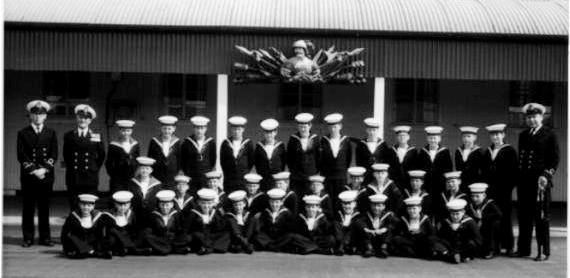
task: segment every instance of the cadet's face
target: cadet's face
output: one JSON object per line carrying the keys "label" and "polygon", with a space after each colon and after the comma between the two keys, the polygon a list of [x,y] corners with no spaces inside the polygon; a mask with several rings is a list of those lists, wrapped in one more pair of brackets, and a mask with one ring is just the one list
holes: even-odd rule
{"label": "cadet's face", "polygon": [[295,55],[299,56],[300,55],[304,56],[305,55],[305,51],[304,49],[300,47],[297,47],[293,49],[293,50],[295,54]]}
{"label": "cadet's face", "polygon": [[188,184],[184,182],[179,182],[181,183],[177,183],[176,186],[177,191],[182,194],[183,193],[184,193],[189,189],[189,185]]}
{"label": "cadet's face", "polygon": [[383,203],[370,203],[370,206],[372,214],[376,216],[380,215],[384,210],[385,208],[385,204]]}
{"label": "cadet's face", "polygon": [[475,134],[467,133],[466,133],[462,135],[462,140],[463,144],[474,144],[475,140],[476,142],[477,136]]}
{"label": "cadet's face", "polygon": [[458,222],[462,219],[465,212],[464,210],[459,210],[457,211],[450,211],[450,216],[452,221],[454,222]]}
{"label": "cadet's face", "polygon": [[537,127],[540,125],[542,125],[543,119],[543,115],[539,114],[531,114],[533,115],[528,115],[525,117],[527,125],[532,128]]}
{"label": "cadet's face", "polygon": [[240,214],[242,214],[244,210],[246,205],[244,201],[233,202],[233,206],[235,213]]}
{"label": "cadet's face", "polygon": [[310,205],[306,205],[305,207],[307,214],[308,217],[315,217],[317,214],[320,206],[311,204]]}
{"label": "cadet's face", "polygon": [[195,135],[198,137],[204,137],[207,130],[207,126],[194,126],[193,130]]}
{"label": "cadet's face", "polygon": [[386,179],[388,176],[388,172],[386,171],[374,171],[374,176],[377,180],[382,181],[386,180]]}
{"label": "cadet's face", "polygon": [[162,125],[160,131],[161,129],[161,134],[164,136],[172,136],[174,133],[176,129],[176,127],[171,125]]}
{"label": "cadet's face", "polygon": [[461,183],[461,181],[460,179],[452,178],[453,179],[448,179],[446,180],[447,190],[453,192],[457,192]]}
{"label": "cadet's face", "polygon": [[275,182],[275,187],[281,189],[285,191],[287,191],[289,186],[289,182],[286,180],[278,180],[276,181]]}
{"label": "cadet's face", "polygon": [[246,186],[247,193],[250,195],[253,195],[257,193],[259,189],[260,185],[255,183],[247,183]]}
{"label": "cadet's face", "polygon": [[76,121],[78,126],[79,127],[83,129],[88,127],[91,124],[92,120],[90,117],[81,116],[77,115],[76,117]]}
{"label": "cadet's face", "polygon": [[274,131],[266,131],[264,132],[264,136],[265,140],[270,141],[274,141],[277,134],[277,130],[272,130]]}
{"label": "cadet's face", "polygon": [[200,208],[200,210],[204,213],[210,212],[213,207],[213,203],[212,201],[200,200],[199,200],[198,204]]}
{"label": "cadet's face", "polygon": [[413,218],[418,218],[421,212],[421,206],[417,206],[413,205],[415,206],[409,206],[407,207],[407,211],[410,217]]}
{"label": "cadet's face", "polygon": [[499,145],[503,144],[505,136],[505,133],[501,132],[495,132],[491,134],[490,133],[490,138],[493,144],[498,145]]}
{"label": "cadet's face", "polygon": [[281,207],[283,203],[283,201],[279,199],[270,199],[269,202],[270,209],[274,212],[278,211]]}
{"label": "cadet's face", "polygon": [[366,129],[366,133],[368,137],[374,138],[377,137],[378,132],[378,128],[374,128],[368,127]]}
{"label": "cadet's face", "polygon": [[148,178],[152,174],[152,170],[153,171],[151,166],[139,166],[139,172],[141,177],[144,178]]}
{"label": "cadet's face", "polygon": [[407,144],[410,138],[409,134],[405,132],[399,132],[396,136],[397,143],[401,145],[403,145]]}
{"label": "cadet's face", "polygon": [[364,180],[364,177],[362,176],[351,176],[351,183],[353,187],[358,187],[356,188],[360,187],[360,186]]}
{"label": "cadet's face", "polygon": [[474,204],[477,205],[481,205],[484,200],[486,196],[486,194],[484,193],[472,193],[471,195],[471,199]]}
{"label": "cadet's face", "polygon": [[95,205],[94,203],[84,202],[79,202],[79,208],[82,214],[85,215],[89,214],[90,213],[94,210]]}
{"label": "cadet's face", "polygon": [[230,129],[231,137],[235,139],[240,139],[244,136],[243,135],[245,128],[242,126],[232,126]]}
{"label": "cadet's face", "polygon": [[441,139],[441,136],[439,135],[429,135],[428,134],[427,139],[428,144],[432,145],[436,145],[440,143]]}
{"label": "cadet's face", "polygon": [[169,201],[170,202],[159,202],[158,204],[160,212],[165,215],[169,213],[172,209],[174,205],[173,202]]}
{"label": "cadet's face", "polygon": [[312,182],[310,185],[310,189],[313,194],[320,194],[324,187],[324,185],[322,183],[318,182]]}
{"label": "cadet's face", "polygon": [[121,139],[130,138],[132,136],[133,130],[132,128],[120,128],[119,130],[119,134],[121,138]]}
{"label": "cadet's face", "polygon": [[297,129],[300,134],[305,137],[310,133],[311,125],[310,123],[299,123],[301,124],[297,124]]}
{"label": "cadet's face", "polygon": [[210,189],[218,189],[220,187],[221,183],[220,179],[214,178],[208,180],[207,184]]}
{"label": "cadet's face", "polygon": [[40,125],[44,123],[47,117],[47,114],[44,113],[40,114],[30,113],[29,115],[31,122],[35,125]]}
{"label": "cadet's face", "polygon": [[414,192],[415,191],[421,190],[421,186],[422,187],[424,182],[423,179],[413,178],[411,180],[411,188]]}
{"label": "cadet's face", "polygon": [[130,203],[115,203],[115,207],[118,212],[122,214],[127,212],[130,209],[131,205]]}
{"label": "cadet's face", "polygon": [[356,202],[342,202],[342,208],[345,214],[352,214],[356,206]]}
{"label": "cadet's face", "polygon": [[332,134],[340,134],[340,132],[342,129],[342,124],[338,123],[340,124],[334,124],[328,125],[329,132]]}

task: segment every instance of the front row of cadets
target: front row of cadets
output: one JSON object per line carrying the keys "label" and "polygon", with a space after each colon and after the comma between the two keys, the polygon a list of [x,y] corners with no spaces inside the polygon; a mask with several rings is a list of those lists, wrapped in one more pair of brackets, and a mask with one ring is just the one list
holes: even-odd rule
{"label": "front row of cadets", "polygon": [[[287,191],[282,188],[275,188],[267,191],[267,207],[255,213],[248,211],[248,204],[255,198],[259,177],[249,175],[247,191],[239,190],[226,196],[230,205],[223,209],[215,207],[220,194],[209,187],[198,190],[194,207],[188,210],[175,208],[177,193],[171,190],[161,190],[156,195],[156,208],[146,215],[136,214],[131,208],[132,192],[120,191],[113,194],[114,208],[106,212],[95,210],[96,195],[80,194],[78,208],[71,212],[64,225],[61,234],[64,253],[71,258],[99,257],[110,258],[114,255],[158,255],[195,253],[202,256],[210,253],[241,252],[249,254],[256,251],[284,252],[298,254],[359,254],[364,257],[385,258],[390,255],[443,260],[455,263],[464,262],[480,256],[490,260],[498,250],[497,242],[500,212],[492,200],[486,198],[486,184],[476,183],[469,186],[472,193],[470,205],[465,199],[456,198],[445,204],[449,215],[437,226],[432,218],[423,212],[423,198],[417,193],[404,200],[406,211],[401,217],[387,209],[388,196],[380,193],[367,196],[369,207],[362,213],[357,208],[358,191],[352,190],[341,192],[338,196],[341,208],[331,219],[322,212],[322,196],[306,195],[302,198],[304,206],[298,215],[285,206]],[[181,184],[187,181],[179,179]]]}

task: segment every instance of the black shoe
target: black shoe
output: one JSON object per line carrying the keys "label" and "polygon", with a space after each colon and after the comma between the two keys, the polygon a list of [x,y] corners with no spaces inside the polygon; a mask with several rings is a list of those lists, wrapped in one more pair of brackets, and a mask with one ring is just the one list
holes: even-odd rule
{"label": "black shoe", "polygon": [[39,245],[41,245],[51,247],[55,246],[54,245],[54,244],[51,240],[47,239],[48,240],[41,240],[39,241]]}
{"label": "black shoe", "polygon": [[362,257],[367,258],[369,258],[373,256],[374,254],[373,250],[371,249],[367,249],[362,253]]}
{"label": "black shoe", "polygon": [[334,250],[334,255],[339,256],[343,256],[345,252],[343,248],[341,247],[338,248]]}
{"label": "black shoe", "polygon": [[247,244],[249,245],[245,245],[243,248],[243,251],[247,254],[251,254],[253,253],[253,249],[254,249],[252,244]]}
{"label": "black shoe", "polygon": [[27,248],[32,246],[33,245],[33,241],[31,240],[24,240],[21,245],[22,247]]}
{"label": "black shoe", "polygon": [[534,261],[540,262],[541,261],[545,261],[549,259],[549,255],[544,255],[539,253],[534,259]]}
{"label": "black shoe", "polygon": [[482,258],[486,259],[489,260],[489,259],[493,259],[495,256],[494,252],[490,252]]}
{"label": "black shoe", "polygon": [[205,248],[204,247],[200,248],[197,252],[197,255],[201,255],[200,256],[209,254],[213,252],[214,251],[210,248]]}
{"label": "black shoe", "polygon": [[136,255],[145,256],[150,256],[152,253],[152,248],[148,247],[146,248],[138,248],[134,249],[134,251]]}
{"label": "black shoe", "polygon": [[512,249],[507,249],[504,254],[505,256],[509,257],[513,257],[515,253],[514,252]]}
{"label": "black shoe", "polygon": [[530,253],[523,253],[519,251],[515,252],[513,254],[514,257],[519,257],[519,258],[523,257],[527,257],[530,256]]}

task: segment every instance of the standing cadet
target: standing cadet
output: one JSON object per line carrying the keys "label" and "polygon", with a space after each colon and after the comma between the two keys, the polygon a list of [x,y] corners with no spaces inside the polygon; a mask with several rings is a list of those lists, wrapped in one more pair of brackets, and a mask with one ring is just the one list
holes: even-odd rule
{"label": "standing cadet", "polygon": [[321,140],[321,150],[320,172],[325,178],[325,190],[336,200],[339,193],[343,191],[343,188],[346,184],[347,174],[346,176],[347,170],[350,165],[352,154],[352,150],[348,137],[341,134],[343,116],[338,113],[328,114],[324,119],[330,132],[327,136],[323,136]]}
{"label": "standing cadet", "polygon": [[301,113],[295,116],[295,120],[297,123],[297,132],[290,137],[287,147],[287,164],[291,173],[291,188],[298,194],[304,194],[308,188],[308,177],[317,174],[320,163],[320,142],[319,137],[315,134],[311,134],[313,115],[306,113]]}
{"label": "standing cadet", "polygon": [[267,119],[259,123],[264,133],[264,140],[257,143],[255,150],[255,164],[256,172],[264,178],[261,181],[261,191],[265,192],[273,187],[273,180],[272,175],[285,170],[286,162],[286,153],[284,144],[280,141],[276,141],[277,130],[279,123],[274,119]]}
{"label": "standing cadet", "polygon": [[485,176],[489,186],[488,193],[489,197],[495,200],[502,214],[501,221],[501,237],[500,242],[501,248],[506,249],[506,255],[512,256],[514,244],[513,226],[511,217],[512,205],[512,191],[518,183],[519,171],[518,157],[515,148],[504,142],[506,124],[496,124],[486,127],[490,135],[492,144],[486,151],[484,155],[485,163],[484,161]]}
{"label": "standing cadet", "polygon": [[174,177],[177,175],[180,168],[180,150],[181,144],[179,138],[174,134],[176,130],[177,117],[166,115],[158,118],[158,120],[161,125],[160,132],[161,132],[160,136],[152,138],[149,144],[148,151],[148,157],[152,158],[156,161],[153,165],[153,176],[166,185],[171,186],[174,184]]}
{"label": "standing cadet", "polygon": [[75,207],[77,195],[85,193],[92,194],[97,194],[98,190],[99,176],[99,171],[105,159],[105,149],[99,133],[94,133],[89,127],[91,123],[96,117],[96,113],[94,109],[88,105],[84,104],[80,104],[75,107],[74,111],[76,116],[77,127],[64,135],[63,154],[64,160],[66,167],[66,182],[70,207]]}
{"label": "standing cadet", "polygon": [[211,137],[207,137],[206,134],[208,127],[209,119],[202,116],[195,116],[190,119],[193,126],[194,133],[183,141],[181,148],[181,170],[191,178],[190,190],[192,194],[194,194],[206,185],[206,180],[205,173],[214,170],[216,162],[216,153],[217,149],[215,140]]}
{"label": "standing cadet", "polygon": [[453,170],[453,163],[450,150],[449,149],[441,145],[441,136],[443,128],[439,126],[429,126],[425,128],[428,144],[418,152],[417,163],[415,168],[426,171],[425,184],[426,191],[433,195],[437,195],[444,191],[445,187],[445,179],[443,174]]}
{"label": "standing cadet", "polygon": [[535,260],[540,261],[548,259],[550,254],[550,245],[549,226],[552,180],[560,159],[558,141],[553,131],[543,125],[543,120],[546,109],[543,105],[536,103],[530,103],[523,106],[522,110],[526,115],[526,122],[529,128],[521,132],[519,138],[519,152],[521,175],[521,183],[517,189],[519,209],[518,217],[519,223],[518,256],[530,256],[530,251],[533,226],[536,225],[536,236],[538,247],[538,254]]}
{"label": "standing cadet", "polygon": [[136,158],[140,156],[140,146],[136,140],[132,136],[133,128],[136,122],[129,120],[117,120],[115,123],[119,130],[119,140],[111,142],[108,147],[107,158],[105,164],[107,172],[110,178],[110,192],[116,192],[120,187],[125,185],[134,175],[137,165]]}
{"label": "standing cadet", "polygon": [[483,150],[476,144],[478,128],[470,126],[463,126],[459,128],[461,132],[463,144],[456,150],[454,159],[456,170],[463,172],[461,178],[463,182],[462,191],[467,192],[467,188],[470,184],[483,181]]}
{"label": "standing cadet", "polygon": [[18,132],[17,141],[17,152],[18,160],[21,165],[20,170],[23,207],[22,216],[23,247],[28,247],[33,244],[35,231],[34,218],[36,203],[38,208],[39,236],[39,244],[47,246],[52,246],[49,221],[50,199],[53,187],[54,179],[54,167],[58,154],[58,147],[55,131],[45,126],[45,121],[50,107],[48,103],[40,100],[30,101],[26,106],[29,115],[30,125]]}
{"label": "standing cadet", "polygon": [[228,119],[230,126],[230,137],[228,138],[222,143],[220,151],[220,161],[224,176],[224,188],[226,192],[230,193],[236,190],[244,190],[244,175],[250,172],[254,164],[254,146],[250,139],[245,139],[243,135],[247,121],[246,118],[239,116],[234,116]]}
{"label": "standing cadet", "polygon": [[396,144],[391,148],[387,158],[390,165],[390,176],[402,190],[409,182],[408,172],[415,169],[418,151],[414,146],[409,145],[410,134],[411,126],[400,125],[392,128],[396,135]]}
{"label": "standing cadet", "polygon": [[356,165],[366,168],[367,172],[365,176],[364,184],[367,184],[374,179],[373,176],[371,166],[376,163],[389,163],[388,157],[389,157],[390,148],[386,142],[382,139],[378,133],[379,129],[380,121],[374,118],[367,118],[363,121],[366,127],[366,133],[367,135],[365,139],[355,140],[356,145],[355,154]]}
{"label": "standing cadet", "polygon": [[482,238],[481,255],[486,259],[492,259],[495,255],[500,253],[500,235],[501,233],[500,228],[501,212],[495,202],[491,199],[487,198],[486,190],[489,186],[484,183],[474,183],[468,186],[471,193],[471,201],[467,209],[467,214],[472,218],[473,218],[479,227]]}

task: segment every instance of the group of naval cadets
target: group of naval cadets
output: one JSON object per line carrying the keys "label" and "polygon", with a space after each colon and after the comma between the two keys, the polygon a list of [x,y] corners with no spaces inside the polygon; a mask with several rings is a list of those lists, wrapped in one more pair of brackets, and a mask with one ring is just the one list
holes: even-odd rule
{"label": "group of naval cadets", "polygon": [[[101,136],[89,127],[97,114],[90,105],[80,104],[75,107],[76,127],[64,135],[63,156],[66,172],[65,178],[71,211],[62,228],[61,241],[65,255],[71,258],[180,254],[195,253],[202,255],[213,253],[269,251],[300,254],[359,255],[366,257],[404,256],[461,263],[478,257],[490,259],[498,255],[530,257],[532,232],[535,227],[538,246],[537,262],[550,256],[549,227],[549,208],[553,176],[559,160],[557,140],[553,132],[542,124],[545,107],[534,102],[521,107],[529,127],[520,134],[518,151],[505,142],[506,124],[494,124],[486,127],[492,143],[487,149],[477,146],[478,127],[461,126],[462,144],[453,152],[441,143],[443,127],[425,126],[427,144],[423,148],[410,145],[410,126],[393,126],[396,144],[391,146],[378,136],[379,121],[373,118],[365,118],[366,137],[360,140],[343,135],[342,114],[334,113],[323,118],[330,132],[322,137],[311,132],[313,116],[305,112],[295,116],[298,131],[290,137],[286,145],[276,139],[279,123],[271,118],[259,123],[265,137],[257,143],[243,136],[248,121],[239,115],[229,118],[229,137],[219,146],[221,171],[216,170],[216,141],[207,136],[209,119],[202,116],[191,117],[194,133],[183,140],[176,136],[176,116],[159,116],[160,135],[151,139],[146,156],[142,155],[140,145],[133,136],[135,121],[117,120],[118,139],[109,143],[106,152]],[[51,246],[49,219],[49,198],[54,181],[54,169],[58,154],[56,133],[44,124],[50,105],[40,99],[27,103],[30,125],[18,132],[17,149],[20,164],[23,201],[23,246],[28,247],[34,243],[34,207],[38,207],[40,244]],[[104,164],[110,179],[111,198],[103,208],[98,200],[99,171]],[[516,254],[511,219],[512,191],[516,186],[518,194],[518,218],[520,233]]]}

